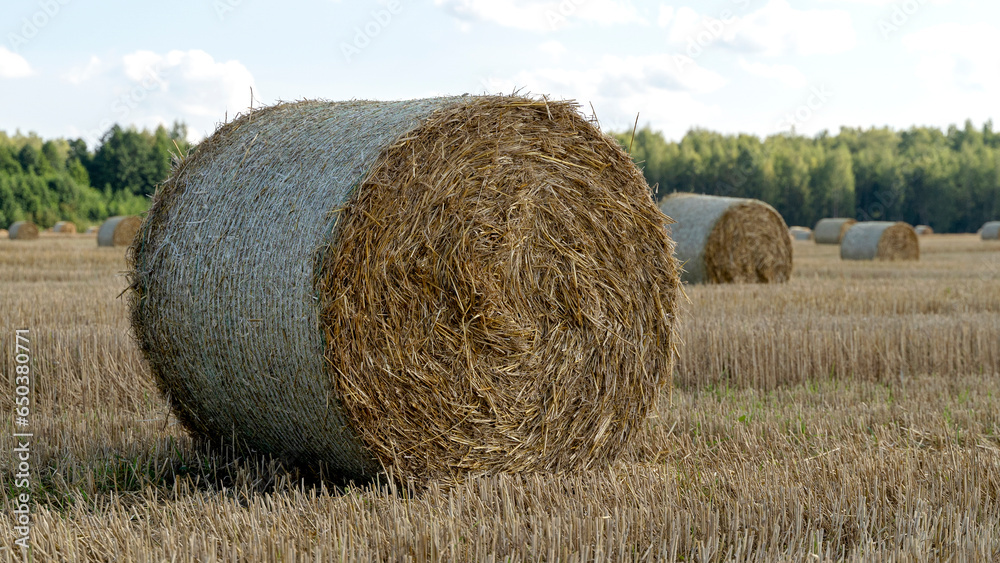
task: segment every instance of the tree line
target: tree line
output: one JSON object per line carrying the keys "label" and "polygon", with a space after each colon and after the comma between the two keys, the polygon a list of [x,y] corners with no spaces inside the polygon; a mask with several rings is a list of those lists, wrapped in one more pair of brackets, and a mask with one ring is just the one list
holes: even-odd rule
{"label": "tree line", "polygon": [[760,199],[774,206],[790,225],[812,226],[823,217],[852,217],[859,220],[897,220],[932,226],[936,232],[974,232],[987,221],[1000,219],[1000,133],[994,131],[991,120],[978,129],[968,120],[963,127],[951,126],[945,131],[930,127],[914,127],[901,132],[886,128],[843,128],[834,136],[825,131],[811,138],[787,132],[762,138],[750,135],[726,135],[701,129],[692,129],[678,142],[669,141],[649,128],[612,134],[641,167],[657,199],[675,191]]}
{"label": "tree line", "polygon": [[[968,120],[963,127],[951,126],[946,130],[917,126],[901,132],[886,128],[842,128],[836,136],[825,132],[810,138],[789,132],[762,138],[750,135],[727,135],[693,128],[677,143],[648,128],[612,134],[639,164],[657,199],[671,192],[680,191],[760,199],[774,206],[790,225],[812,226],[823,217],[851,217],[861,220],[897,220],[932,226],[936,232],[974,232],[986,221],[1000,219],[1000,132],[995,132],[991,121],[976,129]],[[173,155],[189,153],[186,125],[176,121],[170,129],[161,126],[151,131],[115,125],[106,132],[92,151],[82,139],[43,140],[35,134],[10,136],[0,131],[0,226],[5,228],[17,220],[32,220],[44,229],[62,219],[81,225],[96,224],[111,215],[144,213],[156,186],[169,175]]]}
{"label": "tree line", "polygon": [[0,130],[0,227],[6,228],[15,221],[29,220],[46,229],[61,220],[68,220],[80,225],[96,224],[113,215],[137,214],[146,211],[156,186],[169,175],[174,154],[186,154],[190,147],[186,140],[187,132],[185,124],[175,122],[171,129],[161,126],[152,131],[114,125],[103,135],[94,150],[90,150],[83,139],[62,139],[44,140],[34,133],[9,135]]}

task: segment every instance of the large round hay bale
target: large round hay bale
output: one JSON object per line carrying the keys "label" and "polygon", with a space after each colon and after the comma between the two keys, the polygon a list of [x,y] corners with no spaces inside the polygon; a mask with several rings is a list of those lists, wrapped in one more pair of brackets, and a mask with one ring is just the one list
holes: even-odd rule
{"label": "large round hay bale", "polygon": [[179,165],[158,192],[130,251],[132,327],[159,385],[169,397],[177,417],[195,435],[244,447],[345,478],[367,479],[387,468],[398,478],[459,478],[467,471],[567,470],[605,465],[617,456],[646,418],[671,374],[679,280],[671,243],[645,181],[624,151],[577,112],[576,104],[515,97],[460,97],[390,102],[303,102],[267,107],[222,126]]}
{"label": "large round hay bale", "polygon": [[853,219],[849,218],[827,218],[819,220],[814,229],[814,239],[817,244],[840,244],[848,229],[857,222]]}
{"label": "large round hay bale", "polygon": [[57,221],[53,227],[53,232],[57,233],[66,234],[73,234],[77,233],[77,227],[74,222],[68,221]]}
{"label": "large round hay bale", "polygon": [[1000,239],[1000,221],[992,221],[984,224],[980,230],[980,236],[982,240],[996,240]]}
{"label": "large round hay bale", "polygon": [[923,236],[927,235],[934,234],[933,228],[927,225],[918,225],[913,228],[918,236]]}
{"label": "large round hay bale", "polygon": [[813,239],[813,234],[812,230],[806,227],[794,226],[789,228],[789,233],[792,239],[802,241],[808,241]]}
{"label": "large round hay bale", "polygon": [[904,222],[861,222],[853,225],[845,235],[840,248],[841,258],[847,260],[919,260],[919,243],[918,236],[912,226]]}
{"label": "large round hay bale", "polygon": [[660,210],[676,222],[666,227],[676,245],[675,254],[683,266],[682,280],[688,283],[766,283],[788,281],[792,268],[792,248],[787,226],[778,212],[768,204],[757,200],[682,193],[674,193],[663,198],[659,205]]}
{"label": "large round hay bale", "polygon": [[137,216],[114,216],[107,219],[100,227],[97,234],[97,242],[99,246],[127,246],[131,244],[142,223],[142,219]]}
{"label": "large round hay bale", "polygon": [[9,226],[8,234],[9,238],[13,240],[33,240],[39,238],[39,230],[36,224],[30,221],[18,221]]}

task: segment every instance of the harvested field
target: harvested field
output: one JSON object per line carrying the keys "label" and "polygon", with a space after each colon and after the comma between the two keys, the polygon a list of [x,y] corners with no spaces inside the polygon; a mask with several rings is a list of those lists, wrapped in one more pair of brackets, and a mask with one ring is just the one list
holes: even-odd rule
{"label": "harvested field", "polygon": [[[936,235],[922,240],[921,262],[841,262],[837,247],[794,242],[796,268],[786,285],[692,285],[680,314],[682,345],[672,393],[666,391],[625,457],[609,469],[554,476],[545,473],[483,477],[449,489],[434,483],[408,495],[388,489],[320,486],[265,459],[229,456],[193,443],[169,412],[128,332],[123,253],[103,252],[87,238],[44,238],[30,245],[0,239],[0,314],[4,326],[30,329],[35,377],[31,481],[34,560],[406,560],[429,561],[552,560],[857,561],[996,560],[1000,555],[1000,351],[1000,243],[968,235]],[[13,337],[0,341],[8,389],[13,389]],[[0,450],[5,461],[14,449],[12,418],[3,417]],[[12,530],[13,499],[4,497],[0,527]],[[7,462],[0,464],[0,486],[11,492],[15,475]],[[6,541],[0,548],[0,561],[21,560]],[[12,393],[0,394],[0,410],[12,412]]]}

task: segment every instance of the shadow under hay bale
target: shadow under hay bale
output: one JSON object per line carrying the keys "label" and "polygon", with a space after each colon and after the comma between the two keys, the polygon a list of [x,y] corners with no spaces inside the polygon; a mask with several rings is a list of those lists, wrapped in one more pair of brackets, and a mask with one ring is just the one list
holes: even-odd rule
{"label": "shadow under hay bale", "polygon": [[794,226],[789,228],[789,234],[793,240],[805,241],[809,241],[813,239],[813,234],[812,230],[806,227]]}
{"label": "shadow under hay bale", "polygon": [[39,229],[35,223],[28,221],[16,221],[9,228],[8,235],[11,240],[34,240],[39,238]]}
{"label": "shadow under hay bale", "polygon": [[840,244],[846,233],[857,221],[850,218],[826,218],[820,220],[816,225],[813,232],[815,242],[818,244]]}
{"label": "shadow under hay bale", "polygon": [[127,246],[131,244],[142,223],[142,219],[137,216],[114,216],[107,219],[100,227],[97,232],[97,240],[98,246],[108,247],[117,246]]}
{"label": "shadow under hay bale", "polygon": [[981,228],[979,233],[982,240],[1000,240],[1000,221],[992,221],[984,224]]}
{"label": "shadow under hay bale", "polygon": [[390,102],[301,102],[264,108],[222,126],[179,165],[159,191],[130,251],[132,327],[162,391],[169,395],[175,414],[193,434],[228,443],[349,478],[367,480],[387,469],[398,479],[459,478],[467,472],[536,470],[559,471],[604,466],[616,458],[646,418],[672,373],[676,305],[680,286],[671,242],[642,175],[621,148],[577,113],[576,104],[515,97],[462,97]]}
{"label": "shadow under hay bale", "polygon": [[60,221],[55,223],[52,230],[56,233],[63,234],[76,234],[78,231],[77,227],[74,222],[68,221]]}
{"label": "shadow under hay bale", "polygon": [[840,251],[842,260],[919,260],[919,243],[918,236],[912,226],[904,222],[861,222],[855,224],[849,229],[842,242]]}
{"label": "shadow under hay bale", "polygon": [[934,234],[933,228],[927,225],[918,225],[913,228],[918,236],[922,236]]}
{"label": "shadow under hay bale", "polygon": [[674,193],[663,198],[659,205],[661,211],[676,222],[666,226],[676,245],[675,254],[683,266],[682,281],[689,283],[766,283],[788,281],[792,268],[792,249],[787,227],[780,214],[769,205],[757,200],[682,193]]}

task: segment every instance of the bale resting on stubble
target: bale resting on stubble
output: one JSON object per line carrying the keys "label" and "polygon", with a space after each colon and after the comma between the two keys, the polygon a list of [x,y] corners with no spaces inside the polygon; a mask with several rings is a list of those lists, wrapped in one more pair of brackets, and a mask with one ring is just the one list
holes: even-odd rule
{"label": "bale resting on stubble", "polygon": [[927,235],[934,234],[933,228],[927,225],[918,225],[913,228],[918,236],[923,236]]}
{"label": "bale resting on stubble", "polygon": [[59,221],[54,224],[52,231],[56,233],[67,234],[73,234],[77,233],[77,227],[74,222],[68,221]]}
{"label": "bale resting on stubble", "polygon": [[853,225],[845,235],[840,248],[841,258],[847,260],[919,260],[919,243],[918,236],[912,226],[904,222],[861,222]]}
{"label": "bale resting on stubble", "polygon": [[849,218],[826,218],[820,220],[816,225],[814,229],[814,239],[817,244],[840,244],[844,236],[849,228],[857,222],[853,219]]}
{"label": "bale resting on stubble", "polygon": [[689,283],[766,283],[788,281],[792,268],[792,249],[788,228],[780,214],[769,205],[757,200],[682,193],[674,193],[663,198],[659,205],[661,211],[676,222],[666,227],[676,245],[675,254],[683,266],[682,281]]}
{"label": "bale resting on stubble", "polygon": [[138,216],[114,216],[108,218],[99,228],[97,234],[97,240],[98,246],[127,246],[131,244],[136,234],[142,223],[142,219]]}
{"label": "bale resting on stubble", "polygon": [[641,173],[618,145],[578,114],[576,104],[516,97],[460,97],[390,102],[302,102],[263,108],[222,126],[179,165],[158,192],[130,252],[132,327],[162,391],[167,393],[177,416],[194,435],[243,447],[343,478],[366,480],[388,468],[397,479],[461,479],[466,472],[561,471],[602,466],[614,459],[645,420],[672,371],[675,308],[680,288],[672,245]]}
{"label": "bale resting on stubble", "polygon": [[789,234],[793,240],[807,241],[812,240],[813,236],[812,230],[806,227],[797,226],[793,226],[789,228]]}
{"label": "bale resting on stubble", "polygon": [[39,230],[36,224],[30,221],[17,221],[10,225],[8,233],[9,238],[13,240],[33,240],[39,238]]}
{"label": "bale resting on stubble", "polygon": [[1000,221],[992,221],[984,224],[980,229],[979,234],[982,240],[1000,240]]}

